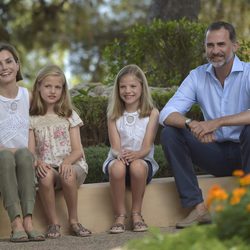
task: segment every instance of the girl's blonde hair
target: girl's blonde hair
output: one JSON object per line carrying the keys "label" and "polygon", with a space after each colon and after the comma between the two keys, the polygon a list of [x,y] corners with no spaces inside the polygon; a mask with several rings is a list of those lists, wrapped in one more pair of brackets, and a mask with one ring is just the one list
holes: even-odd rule
{"label": "girl's blonde hair", "polygon": [[54,112],[58,115],[64,117],[69,117],[72,115],[72,111],[73,109],[68,89],[66,78],[64,72],[56,65],[49,65],[44,67],[39,71],[34,84],[32,92],[32,99],[30,107],[30,115],[45,115],[47,111],[47,106],[43,99],[41,97],[39,89],[41,82],[48,76],[59,76],[61,77],[63,81],[63,85],[62,94],[60,100],[55,104],[54,108]]}
{"label": "girl's blonde hair", "polygon": [[118,119],[121,115],[122,117],[124,110],[125,112],[125,104],[123,100],[121,98],[119,92],[119,83],[122,77],[129,74],[135,76],[141,84],[142,88],[142,92],[141,95],[138,109],[140,110],[140,117],[144,117],[149,116],[151,112],[154,107],[153,102],[148,85],[148,83],[145,75],[143,71],[137,65],[133,64],[124,67],[120,70],[115,79],[115,83],[114,84],[112,93],[110,97],[108,105],[107,114],[108,119]]}

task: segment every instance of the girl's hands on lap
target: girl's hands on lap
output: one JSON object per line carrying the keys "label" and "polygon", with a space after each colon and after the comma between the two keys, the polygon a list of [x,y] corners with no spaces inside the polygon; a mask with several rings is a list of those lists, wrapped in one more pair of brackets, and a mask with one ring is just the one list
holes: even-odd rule
{"label": "girl's hands on lap", "polygon": [[37,162],[36,171],[36,176],[40,178],[42,178],[46,177],[48,170],[51,169],[51,166],[48,164],[44,162],[38,160]]}
{"label": "girl's hands on lap", "polygon": [[124,159],[127,164],[125,165],[127,165],[133,161],[138,159],[140,158],[139,156],[139,152],[137,151],[127,150],[123,150],[122,154],[122,158]]}
{"label": "girl's hands on lap", "polygon": [[123,156],[122,153],[119,153],[117,156],[117,160],[122,161],[122,162],[124,165],[128,165],[129,164]]}
{"label": "girl's hands on lap", "polygon": [[59,174],[66,180],[71,176],[73,172],[73,168],[72,164],[70,164],[62,163],[60,167],[59,168]]}

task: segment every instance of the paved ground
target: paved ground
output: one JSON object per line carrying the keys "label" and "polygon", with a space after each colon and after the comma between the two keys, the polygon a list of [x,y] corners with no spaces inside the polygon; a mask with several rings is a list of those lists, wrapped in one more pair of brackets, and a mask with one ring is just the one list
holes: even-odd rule
{"label": "paved ground", "polygon": [[[90,237],[82,238],[71,236],[63,236],[59,239],[51,240],[47,240],[43,242],[38,242],[16,243],[12,243],[7,239],[0,239],[0,250],[35,250],[33,249],[40,250],[70,250],[68,249],[75,250],[110,250],[117,247],[122,246],[128,242],[131,239],[142,237],[149,233],[134,233],[130,231],[126,231],[125,233],[119,234],[114,235],[114,234],[103,233],[99,234],[94,234]],[[161,228],[161,232],[169,232],[171,233],[177,230],[174,228]]]}

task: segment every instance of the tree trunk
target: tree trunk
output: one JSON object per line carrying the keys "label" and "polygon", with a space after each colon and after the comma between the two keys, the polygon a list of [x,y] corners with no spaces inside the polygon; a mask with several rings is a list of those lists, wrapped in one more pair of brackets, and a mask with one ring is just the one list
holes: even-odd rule
{"label": "tree trunk", "polygon": [[200,0],[153,0],[149,10],[149,21],[151,21],[156,18],[156,19],[169,20],[177,20],[185,17],[186,19],[194,21],[198,19],[198,15],[200,10]]}

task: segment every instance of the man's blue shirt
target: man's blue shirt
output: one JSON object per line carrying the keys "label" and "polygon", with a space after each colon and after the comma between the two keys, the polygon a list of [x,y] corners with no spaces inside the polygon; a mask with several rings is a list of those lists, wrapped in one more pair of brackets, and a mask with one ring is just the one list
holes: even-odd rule
{"label": "man's blue shirt", "polygon": [[[160,113],[160,124],[164,125],[164,120],[173,112],[178,112],[184,115],[185,113],[189,111],[193,104],[199,104],[205,120],[209,120],[221,117],[223,116],[236,114],[249,109],[250,107],[250,63],[240,61],[238,57],[235,56],[231,72],[224,81],[224,88],[215,75],[213,66],[209,64],[202,65],[191,71],[182,83],[175,94],[164,107]],[[242,127],[242,126],[227,126],[219,128],[215,133],[216,139],[218,141],[233,141],[238,142]]]}

